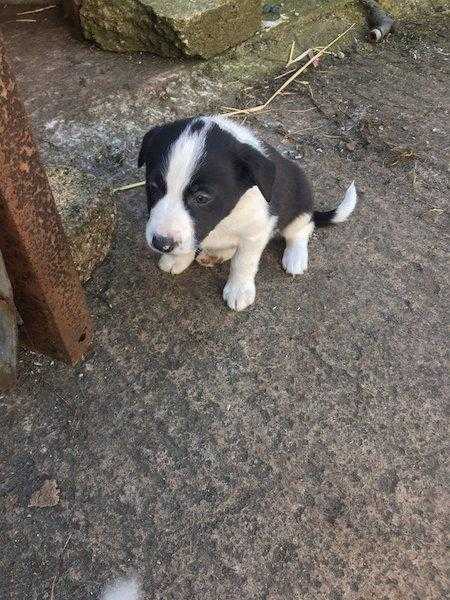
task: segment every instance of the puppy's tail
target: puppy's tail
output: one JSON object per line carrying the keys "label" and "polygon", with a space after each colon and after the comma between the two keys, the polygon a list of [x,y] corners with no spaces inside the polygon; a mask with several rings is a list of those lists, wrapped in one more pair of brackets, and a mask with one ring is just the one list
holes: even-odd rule
{"label": "puppy's tail", "polygon": [[357,194],[355,184],[353,181],[347,190],[343,199],[337,208],[330,211],[321,212],[319,211],[314,211],[313,216],[314,223],[317,227],[321,227],[340,223],[346,221],[355,208],[357,201]]}
{"label": "puppy's tail", "polygon": [[121,579],[106,588],[101,595],[101,600],[139,600],[141,596],[139,582],[135,579]]}

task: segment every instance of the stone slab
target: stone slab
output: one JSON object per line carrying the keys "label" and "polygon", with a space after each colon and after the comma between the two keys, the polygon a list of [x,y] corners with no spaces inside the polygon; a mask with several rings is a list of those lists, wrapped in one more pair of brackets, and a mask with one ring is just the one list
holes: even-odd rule
{"label": "stone slab", "polygon": [[137,51],[148,51],[164,56],[175,57],[182,56],[208,58],[239,44],[249,38],[261,27],[261,6],[259,0],[112,0],[108,2],[101,0],[71,0],[67,3],[79,5],[79,20],[84,36],[94,41],[103,49],[116,52]]}

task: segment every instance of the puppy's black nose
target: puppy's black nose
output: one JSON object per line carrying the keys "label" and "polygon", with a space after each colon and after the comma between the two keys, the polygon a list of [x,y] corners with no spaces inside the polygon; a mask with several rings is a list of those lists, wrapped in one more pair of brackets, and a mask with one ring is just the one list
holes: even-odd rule
{"label": "puppy's black nose", "polygon": [[161,252],[165,253],[169,253],[175,248],[176,244],[171,238],[163,236],[154,235],[152,239],[152,244],[155,249]]}

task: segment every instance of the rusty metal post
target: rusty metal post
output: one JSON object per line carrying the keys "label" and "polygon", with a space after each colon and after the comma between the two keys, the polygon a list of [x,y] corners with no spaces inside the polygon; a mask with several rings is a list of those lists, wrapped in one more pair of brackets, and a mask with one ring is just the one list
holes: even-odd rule
{"label": "rusty metal post", "polygon": [[24,343],[37,351],[73,364],[87,352],[92,336],[92,326],[83,291],[71,257],[69,248],[53,198],[45,172],[42,166],[25,111],[16,89],[16,84],[6,59],[3,41],[0,36],[0,247],[13,288],[16,306],[23,322],[20,333]]}

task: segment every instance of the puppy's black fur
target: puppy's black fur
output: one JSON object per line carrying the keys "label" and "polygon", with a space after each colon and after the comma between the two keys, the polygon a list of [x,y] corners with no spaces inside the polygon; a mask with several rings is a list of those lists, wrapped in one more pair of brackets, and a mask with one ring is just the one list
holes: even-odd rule
{"label": "puppy's black fur", "polygon": [[278,217],[277,228],[281,231],[298,216],[305,213],[313,213],[313,196],[311,187],[304,172],[297,164],[281,155],[278,151],[268,144],[265,144],[269,158],[275,166],[275,175],[270,202],[270,209],[272,213]]}
{"label": "puppy's black fur", "polygon": [[[297,164],[284,157],[274,148],[268,144],[262,144],[263,152],[248,144],[242,143],[233,135],[216,124],[211,124],[208,129],[205,144],[204,156],[184,193],[184,202],[196,225],[196,236],[200,241],[214,229],[216,225],[230,213],[244,193],[256,184],[269,204],[270,213],[278,217],[277,227],[281,230],[302,213],[313,213],[313,200],[311,188],[303,171]],[[164,171],[171,146],[189,125],[192,133],[200,131],[206,124],[200,119],[184,119],[162,126],[153,128],[144,137],[138,160],[138,166],[146,165],[146,183],[148,206],[149,212],[156,201],[165,194]],[[203,204],[192,202],[192,196],[200,190],[207,194],[211,201]]]}

